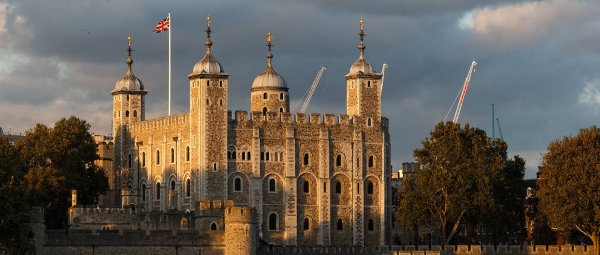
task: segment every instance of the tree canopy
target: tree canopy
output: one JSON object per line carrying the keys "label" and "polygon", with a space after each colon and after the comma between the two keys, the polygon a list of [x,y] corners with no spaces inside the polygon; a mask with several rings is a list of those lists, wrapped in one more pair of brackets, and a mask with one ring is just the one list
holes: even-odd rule
{"label": "tree canopy", "polygon": [[16,146],[20,152],[21,157],[29,170],[25,176],[28,196],[33,205],[40,205],[45,208],[46,216],[46,222],[50,228],[60,228],[65,226],[67,209],[70,205],[69,200],[72,188],[78,191],[78,202],[85,204],[96,204],[100,195],[105,193],[108,187],[108,180],[102,169],[93,163],[98,159],[96,143],[89,131],[90,125],[84,120],[72,116],[68,119],[63,118],[56,122],[53,128],[38,123],[33,129],[27,131],[24,138],[16,142]]}
{"label": "tree canopy", "polygon": [[597,193],[600,189],[600,130],[595,126],[588,128],[581,129],[576,136],[566,136],[561,140],[552,141],[548,147],[547,153],[543,155],[542,164],[538,181],[538,190],[536,194],[540,200],[540,211],[547,219],[552,228],[564,231],[577,230],[590,238],[595,246],[595,254],[600,254],[599,244],[600,228],[600,197]]}
{"label": "tree canopy", "polygon": [[[445,123],[441,122],[430,133],[430,137],[425,138],[422,142],[423,147],[414,150],[414,155],[417,165],[417,170],[414,178],[404,178],[403,187],[399,194],[400,202],[396,214],[396,218],[404,229],[409,229],[416,225],[429,224],[438,226],[444,243],[448,245],[461,226],[469,226],[474,229],[478,226],[484,226],[492,232],[500,224],[507,223],[493,221],[501,216],[505,219],[510,215],[514,215],[514,210],[519,211],[518,200],[524,174],[524,160],[517,156],[508,160],[506,154],[507,144],[498,139],[493,141],[480,129],[471,127],[467,124],[461,129],[460,124],[449,122]],[[497,233],[506,232],[505,228],[501,229]],[[520,211],[522,215],[522,205]]]}
{"label": "tree canopy", "polygon": [[32,239],[33,235],[29,226],[30,208],[29,204],[22,199],[25,192],[24,177],[26,170],[25,164],[21,160],[19,153],[6,136],[0,136],[0,234],[0,254],[25,254],[33,251]]}

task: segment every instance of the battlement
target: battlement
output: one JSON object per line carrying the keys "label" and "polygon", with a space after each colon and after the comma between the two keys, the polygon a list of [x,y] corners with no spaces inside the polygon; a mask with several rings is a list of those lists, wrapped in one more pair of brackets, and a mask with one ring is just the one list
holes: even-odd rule
{"label": "battlement", "polygon": [[200,200],[197,205],[196,215],[198,216],[211,217],[222,217],[224,212],[225,208],[234,206],[233,200]]}
{"label": "battlement", "polygon": [[224,246],[224,236],[225,232],[221,230],[210,231],[210,233],[203,233],[201,236],[199,231],[195,230],[152,230],[148,231],[140,230],[98,230],[94,232],[88,229],[76,229],[68,231],[61,230],[46,230],[46,245],[56,246],[57,245],[67,245],[71,246],[88,245],[132,246],[143,245],[156,245],[158,244],[167,246],[172,245],[211,245]]}
{"label": "battlement", "polygon": [[189,119],[189,113],[182,113],[180,114],[168,116],[147,120],[130,123],[128,125],[129,130],[132,131],[150,130],[175,124],[183,124],[188,123]]}
{"label": "battlement", "polygon": [[84,214],[96,214],[100,215],[105,214],[132,214],[136,213],[134,208],[130,206],[116,207],[98,207],[90,206],[76,205],[69,209],[73,212],[71,213]]}
{"label": "battlement", "polygon": [[437,255],[482,255],[486,254],[505,255],[547,254],[566,255],[580,255],[593,254],[593,246],[547,246],[543,245],[529,246],[484,246],[472,245],[474,246],[462,245],[454,246],[448,245],[443,247],[441,246],[418,246],[416,249],[415,246],[377,246],[371,247],[349,246],[286,246],[273,245],[269,246],[261,246],[257,249],[259,254],[313,254],[317,253],[330,254],[383,254],[406,255],[424,255],[428,254]]}
{"label": "battlement", "polygon": [[240,223],[245,224],[252,223],[256,224],[257,222],[257,214],[255,209],[251,207],[227,207],[225,211],[225,223]]}
{"label": "battlement", "polygon": [[[231,122],[241,124],[246,123],[251,121],[256,122],[266,122],[285,123],[298,124],[321,125],[346,125],[350,126],[357,121],[361,118],[355,116],[351,119],[348,115],[342,114],[337,115],[331,114],[307,113],[290,113],[268,112],[266,117],[262,112],[257,111],[249,113],[246,111],[235,111],[235,114],[228,113]],[[382,123],[387,124],[388,123],[387,118],[382,118]]]}

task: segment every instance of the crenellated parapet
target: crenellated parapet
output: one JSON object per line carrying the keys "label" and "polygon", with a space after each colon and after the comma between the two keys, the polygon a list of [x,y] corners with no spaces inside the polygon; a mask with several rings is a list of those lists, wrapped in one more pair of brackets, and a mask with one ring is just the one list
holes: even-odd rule
{"label": "crenellated parapet", "polygon": [[128,131],[140,131],[158,129],[172,126],[173,125],[178,125],[187,124],[189,120],[189,113],[183,113],[181,114],[174,115],[163,117],[156,118],[150,120],[140,121],[128,124]]}
{"label": "crenellated parapet", "polygon": [[[348,115],[344,114],[333,115],[335,114],[305,113],[288,113],[268,112],[266,116],[261,112],[235,111],[235,114],[228,114],[229,118],[229,126],[250,126],[256,123],[266,122],[267,123],[277,123],[285,125],[288,124],[294,125],[315,126],[353,126],[357,121],[361,121],[361,117],[355,116],[351,119]],[[388,123],[387,118],[384,118],[386,124]]]}

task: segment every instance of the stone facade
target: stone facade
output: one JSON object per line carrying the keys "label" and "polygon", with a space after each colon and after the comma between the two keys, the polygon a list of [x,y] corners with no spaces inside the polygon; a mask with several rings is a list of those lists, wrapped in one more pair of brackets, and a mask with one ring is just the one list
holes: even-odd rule
{"label": "stone facade", "polygon": [[[361,37],[359,58],[345,77],[347,85],[347,115],[290,113],[288,87],[283,78],[273,70],[270,33],[267,39],[269,48],[267,69],[255,79],[249,94],[251,98],[250,111],[228,111],[229,76],[211,54],[210,23],[208,24],[205,56],[195,65],[189,77],[190,97],[190,112],[148,120],[145,119],[145,90],[142,83],[131,71],[131,51],[127,62],[129,69],[113,91],[113,140],[100,142],[104,147],[102,154],[112,152],[112,157],[103,156],[103,165],[111,159],[110,176],[112,198],[103,200],[122,209],[97,209],[107,215],[105,219],[84,217],[93,210],[74,207],[73,228],[97,231],[105,227],[118,230],[197,230],[201,232],[214,226],[224,230],[222,209],[209,218],[201,208],[214,208],[216,201],[231,201],[236,207],[251,208],[256,211],[258,231],[264,241],[278,245],[343,245],[376,246],[388,244],[390,238],[389,225],[392,219],[389,179],[391,175],[391,150],[388,119],[381,116],[382,74],[376,72],[364,58],[364,45]],[[188,221],[185,229],[178,222],[184,218]],[[110,224],[111,220],[125,224]],[[120,213],[128,209],[132,213]],[[185,217],[186,213],[197,217]]]}

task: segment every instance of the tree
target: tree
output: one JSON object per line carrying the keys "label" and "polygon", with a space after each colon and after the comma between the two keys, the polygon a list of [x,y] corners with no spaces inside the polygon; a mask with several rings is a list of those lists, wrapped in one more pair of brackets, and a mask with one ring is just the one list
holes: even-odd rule
{"label": "tree", "polygon": [[33,233],[29,225],[30,213],[30,207],[26,200],[22,199],[24,193],[24,175],[26,170],[25,165],[22,161],[17,150],[5,136],[0,136],[0,235],[0,254],[24,254],[34,252],[34,248],[32,243]]}
{"label": "tree", "polygon": [[42,124],[38,124],[31,130],[27,131],[25,137],[17,142],[16,146],[21,153],[21,157],[27,164],[29,171],[26,176],[28,194],[31,201],[34,205],[41,205],[45,207],[46,215],[46,222],[50,228],[60,228],[65,226],[67,222],[66,213],[70,205],[69,201],[71,190],[76,189],[78,193],[78,202],[85,205],[97,203],[100,195],[105,193],[108,188],[108,179],[101,168],[95,165],[94,161],[98,159],[96,143],[89,131],[90,125],[85,121],[72,116],[68,119],[64,118],[55,123],[54,127],[50,128]]}
{"label": "tree", "polygon": [[542,158],[542,165],[538,182],[538,189],[536,193],[540,200],[540,211],[547,219],[551,227],[562,231],[577,230],[590,238],[594,245],[594,254],[600,254],[599,244],[600,230],[600,198],[598,194],[600,187],[600,140],[600,130],[595,126],[588,128],[581,129],[576,136],[566,136],[561,140],[555,140],[550,143],[546,154]]}
{"label": "tree", "polygon": [[[504,179],[509,178],[514,181],[523,179],[524,161],[516,156],[513,164],[506,157],[506,145],[502,140],[491,141],[482,129],[472,128],[467,124],[462,130],[459,124],[449,122],[445,123],[441,122],[437,125],[428,138],[422,141],[423,147],[414,151],[414,155],[418,166],[414,179],[406,178],[403,182],[403,188],[399,194],[401,200],[396,215],[401,226],[407,229],[411,228],[414,224],[429,224],[438,226],[445,244],[449,244],[461,225],[476,229],[479,224],[493,224],[484,220],[484,216],[496,210],[504,210],[504,206],[514,201],[513,187]],[[511,194],[504,194],[508,197],[503,202],[499,192],[511,191]],[[515,168],[510,177],[505,171],[509,166]]]}

